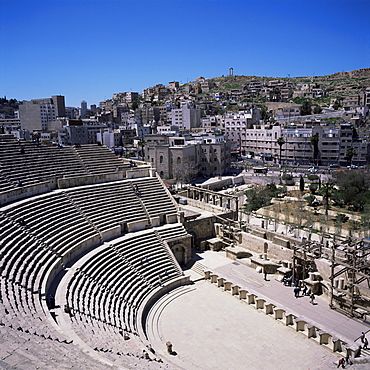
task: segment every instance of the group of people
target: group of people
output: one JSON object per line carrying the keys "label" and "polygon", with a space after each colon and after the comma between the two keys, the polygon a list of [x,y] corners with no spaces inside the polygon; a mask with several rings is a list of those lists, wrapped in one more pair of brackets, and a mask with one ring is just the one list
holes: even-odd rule
{"label": "group of people", "polygon": [[[346,365],[352,365],[352,363],[348,354],[345,358],[341,358],[338,362],[337,368],[341,367],[344,368],[345,368]],[[361,335],[359,338],[361,341],[361,348],[363,349],[367,349],[368,347],[368,340],[366,337],[365,331],[364,333],[363,331]]]}
{"label": "group of people", "polygon": [[300,282],[298,278],[295,278],[293,284],[293,275],[292,275],[288,277],[284,276],[282,281],[285,286],[294,286],[293,290],[295,298],[299,298],[301,290],[302,290],[302,296],[309,296],[311,304],[315,304],[315,296],[313,292],[310,292],[310,290],[305,283],[304,285],[303,283],[303,288],[301,288]]}
{"label": "group of people", "polygon": [[337,368],[341,367],[344,368],[345,368],[345,365],[352,365],[352,363],[350,359],[350,357],[348,354],[345,358],[341,358],[338,362]]}

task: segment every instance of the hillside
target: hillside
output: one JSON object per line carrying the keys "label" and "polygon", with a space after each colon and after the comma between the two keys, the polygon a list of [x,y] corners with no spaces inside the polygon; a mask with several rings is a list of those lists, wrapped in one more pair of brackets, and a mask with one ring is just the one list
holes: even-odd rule
{"label": "hillside", "polygon": [[[370,67],[356,70],[344,72],[339,72],[325,76],[318,76],[287,77],[265,77],[240,75],[220,77],[211,78],[210,80],[215,83],[215,87],[209,92],[226,91],[233,89],[242,89],[252,82],[254,83],[259,82],[267,84],[271,81],[279,80],[287,86],[306,83],[312,83],[316,84],[316,87],[326,90],[326,95],[315,100],[320,103],[328,104],[331,98],[342,98],[353,94],[357,94],[361,92],[363,88],[370,87]],[[257,98],[255,101],[261,100]]]}

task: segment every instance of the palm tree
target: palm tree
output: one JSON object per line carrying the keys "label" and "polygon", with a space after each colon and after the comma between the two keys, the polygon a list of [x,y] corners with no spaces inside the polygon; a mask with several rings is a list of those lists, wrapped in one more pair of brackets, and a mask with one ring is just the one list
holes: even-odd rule
{"label": "palm tree", "polygon": [[281,165],[281,159],[282,147],[285,143],[285,141],[283,137],[282,136],[277,139],[277,144],[278,144],[280,148],[278,149],[280,149],[279,158],[279,162]]}
{"label": "palm tree", "polygon": [[352,167],[352,160],[355,155],[357,155],[357,154],[356,150],[352,147],[349,147],[346,151],[346,157],[348,158],[350,162],[350,166]]}
{"label": "palm tree", "polygon": [[329,200],[335,191],[335,186],[334,182],[326,182],[328,183],[323,183],[321,189],[321,193],[323,197],[323,201],[325,210],[325,216],[327,221],[328,217],[329,201]]}
{"label": "palm tree", "polygon": [[142,139],[138,142],[138,146],[142,147],[141,148],[141,153],[142,159],[144,162],[144,149],[143,149],[146,145],[146,141],[143,139]]}
{"label": "palm tree", "polygon": [[319,137],[318,133],[317,133],[312,136],[311,135],[310,141],[313,147],[313,155],[314,163],[317,164],[318,149]]}

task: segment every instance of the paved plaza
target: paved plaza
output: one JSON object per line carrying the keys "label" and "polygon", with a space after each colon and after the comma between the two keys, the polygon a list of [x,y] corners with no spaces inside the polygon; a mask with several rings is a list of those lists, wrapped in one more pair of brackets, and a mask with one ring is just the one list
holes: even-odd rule
{"label": "paved plaza", "polygon": [[[319,345],[314,341],[288,327],[241,301],[207,281],[202,280],[200,275],[188,269],[187,274],[191,275],[194,284],[162,298],[152,310],[148,324],[152,326],[149,336],[157,351],[168,360],[174,368],[185,369],[323,369],[335,368],[340,356]],[[289,307],[290,311],[323,325],[337,334],[340,338],[355,339],[364,331],[368,331],[370,328],[330,309],[325,301],[318,298],[316,306],[310,305],[308,297],[294,298],[293,290],[272,279],[264,282],[262,274],[258,274],[255,270],[226,258],[223,252],[208,252],[199,253],[199,262],[221,276],[225,276],[231,281],[268,298],[270,302],[276,302],[281,307]],[[169,356],[165,351],[165,344],[170,340],[177,355]],[[353,369],[368,369],[370,365],[357,363],[349,367]]]}

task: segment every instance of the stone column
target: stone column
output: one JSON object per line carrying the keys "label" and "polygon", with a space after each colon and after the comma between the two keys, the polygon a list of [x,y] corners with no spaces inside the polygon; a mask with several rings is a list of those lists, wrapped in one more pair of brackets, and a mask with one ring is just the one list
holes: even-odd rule
{"label": "stone column", "polygon": [[224,285],[224,283],[225,279],[221,277],[217,279],[217,286],[219,287],[223,287]]}

